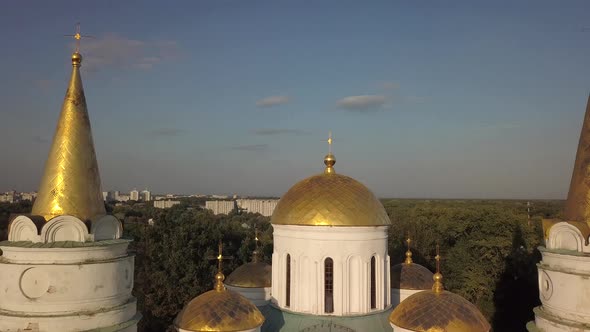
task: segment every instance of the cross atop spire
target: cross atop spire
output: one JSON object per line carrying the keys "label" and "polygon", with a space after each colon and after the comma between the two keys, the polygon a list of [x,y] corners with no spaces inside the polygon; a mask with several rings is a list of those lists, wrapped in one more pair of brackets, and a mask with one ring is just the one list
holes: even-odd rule
{"label": "cross atop spire", "polygon": [[327,141],[329,148],[329,154],[332,154],[332,144],[333,142],[332,133],[333,132],[329,131],[329,136],[327,140]]}
{"label": "cross atop spire", "polygon": [[69,37],[73,37],[76,41],[76,46],[75,53],[79,53],[80,45],[80,40],[83,38],[94,38],[93,36],[83,35],[81,35],[80,30],[80,22],[76,23],[75,32],[75,34],[71,35],[63,35]]}

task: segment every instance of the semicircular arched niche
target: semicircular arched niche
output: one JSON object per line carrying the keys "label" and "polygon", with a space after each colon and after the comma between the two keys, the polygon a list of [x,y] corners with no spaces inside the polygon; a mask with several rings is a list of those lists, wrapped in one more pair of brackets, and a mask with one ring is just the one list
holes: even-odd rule
{"label": "semicircular arched niche", "polygon": [[37,227],[30,218],[21,215],[15,218],[10,224],[8,235],[8,241],[24,241],[41,242],[40,237],[37,232]]}
{"label": "semicircular arched niche", "polygon": [[570,250],[575,251],[582,252],[584,240],[583,236],[579,230],[575,227],[565,222],[560,222],[553,226],[550,230],[548,245],[549,249],[557,249]]}
{"label": "semicircular arched niche", "polygon": [[94,236],[94,241],[104,240],[108,240],[119,239],[122,234],[122,224],[118,219],[111,215],[105,215],[97,220],[92,222],[92,227],[91,232]]}
{"label": "semicircular arched niche", "polygon": [[72,216],[65,215],[56,217],[48,221],[43,227],[41,231],[41,239],[46,243],[65,241],[85,242],[88,237],[88,230],[86,225],[79,219]]}

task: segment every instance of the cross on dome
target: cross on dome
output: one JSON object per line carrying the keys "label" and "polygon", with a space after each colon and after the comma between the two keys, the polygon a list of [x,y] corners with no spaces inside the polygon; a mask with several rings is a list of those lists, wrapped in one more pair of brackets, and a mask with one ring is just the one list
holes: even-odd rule
{"label": "cross on dome", "polygon": [[223,266],[222,266],[224,258],[226,260],[233,259],[233,256],[223,256],[223,245],[221,240],[219,240],[218,249],[218,255],[214,257],[209,257],[209,259],[216,259],[218,262],[218,271],[215,277],[216,282],[214,287],[216,291],[221,291],[225,290],[225,286],[223,284],[225,277],[222,270]]}

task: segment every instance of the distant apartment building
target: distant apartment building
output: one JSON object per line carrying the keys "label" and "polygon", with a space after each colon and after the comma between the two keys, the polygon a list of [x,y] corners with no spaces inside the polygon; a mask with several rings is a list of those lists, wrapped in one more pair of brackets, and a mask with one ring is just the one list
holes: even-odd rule
{"label": "distant apartment building", "polygon": [[226,195],[211,195],[210,197],[214,199],[227,199],[230,197]]}
{"label": "distant apartment building", "polygon": [[12,203],[16,201],[17,201],[16,191],[9,191],[2,194],[0,194],[0,202],[5,202]]}
{"label": "distant apartment building", "polygon": [[27,200],[32,202],[37,196],[37,192],[22,192],[24,193],[20,193],[20,199],[23,201]]}
{"label": "distant apartment building", "polygon": [[258,213],[264,216],[270,217],[274,211],[279,201],[278,199],[239,199],[235,202],[237,203],[237,208],[242,211],[253,213]]}
{"label": "distant apartment building", "polygon": [[215,214],[228,214],[236,209],[236,205],[235,201],[224,201],[216,200],[214,201],[206,201],[205,204],[205,208],[210,210]]}
{"label": "distant apartment building", "polygon": [[157,208],[163,209],[168,208],[170,208],[175,205],[180,204],[180,201],[166,200],[157,200],[155,201],[154,202],[154,207]]}
{"label": "distant apartment building", "polygon": [[139,201],[139,191],[138,191],[135,189],[131,191],[129,195],[129,199],[132,200]]}
{"label": "distant apartment building", "polygon": [[119,191],[109,191],[107,192],[103,192],[103,199],[108,202],[117,201],[119,201]]}
{"label": "distant apartment building", "polygon": [[151,197],[151,192],[146,189],[147,190],[143,190],[140,195],[141,200],[147,202],[152,200]]}
{"label": "distant apartment building", "polygon": [[122,202],[126,202],[130,200],[130,195],[124,194],[119,194],[118,197],[117,201]]}

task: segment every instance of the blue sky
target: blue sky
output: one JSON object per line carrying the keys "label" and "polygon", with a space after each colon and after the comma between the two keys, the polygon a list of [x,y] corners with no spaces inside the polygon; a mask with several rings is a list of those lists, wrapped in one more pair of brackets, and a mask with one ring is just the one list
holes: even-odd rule
{"label": "blue sky", "polygon": [[279,195],[300,179],[322,171],[328,131],[333,130],[337,172],[357,178],[381,197],[486,198],[564,198],[567,192],[578,139],[590,87],[590,2],[586,1],[369,1],[188,1],[165,5],[161,2],[139,1],[67,2],[11,2],[4,4],[0,16],[0,117],[0,189],[35,190],[39,182],[71,70],[69,59],[74,43],[61,35],[73,33],[75,22],[81,22],[82,33],[97,37],[82,42],[82,73],[104,189],[148,188],[156,192]]}

